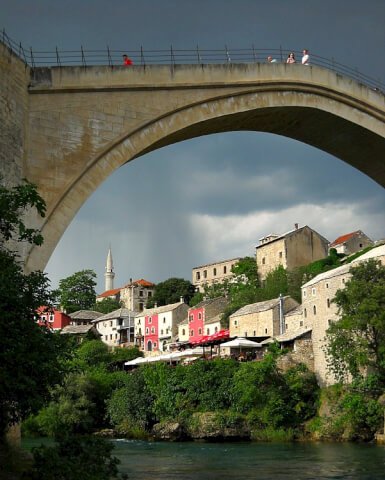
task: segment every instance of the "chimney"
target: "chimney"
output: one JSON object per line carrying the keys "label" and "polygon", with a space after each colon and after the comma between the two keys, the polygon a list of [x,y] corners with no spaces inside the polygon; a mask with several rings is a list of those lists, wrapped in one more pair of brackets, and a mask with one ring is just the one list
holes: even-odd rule
{"label": "chimney", "polygon": [[154,308],[157,308],[158,306],[157,302],[154,303]]}
{"label": "chimney", "polygon": [[182,296],[180,296],[180,303],[183,304],[184,302],[184,297]]}
{"label": "chimney", "polygon": [[294,226],[295,226],[295,230],[299,229],[298,228],[298,223],[295,223]]}

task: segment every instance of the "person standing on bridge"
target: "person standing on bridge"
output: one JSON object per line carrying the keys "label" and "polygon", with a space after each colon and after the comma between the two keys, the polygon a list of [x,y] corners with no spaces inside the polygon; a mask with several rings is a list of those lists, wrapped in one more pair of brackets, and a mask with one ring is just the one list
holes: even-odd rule
{"label": "person standing on bridge", "polygon": [[291,64],[292,64],[296,63],[295,56],[293,52],[290,52],[287,58],[286,63]]}
{"label": "person standing on bridge", "polygon": [[123,54],[123,64],[126,66],[131,66],[133,63],[131,59],[125,54]]}
{"label": "person standing on bridge", "polygon": [[309,51],[308,49],[304,49],[302,52],[303,56],[302,57],[302,65],[309,65],[309,59],[310,59],[309,55]]}
{"label": "person standing on bridge", "polygon": [[269,63],[275,63],[278,61],[270,55],[267,57],[268,64]]}

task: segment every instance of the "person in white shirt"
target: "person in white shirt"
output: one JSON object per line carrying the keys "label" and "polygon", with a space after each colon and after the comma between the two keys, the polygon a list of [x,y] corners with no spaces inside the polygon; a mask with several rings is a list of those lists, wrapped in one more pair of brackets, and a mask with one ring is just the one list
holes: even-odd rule
{"label": "person in white shirt", "polygon": [[309,65],[309,51],[306,49],[305,48],[302,52],[303,56],[302,57],[302,65]]}

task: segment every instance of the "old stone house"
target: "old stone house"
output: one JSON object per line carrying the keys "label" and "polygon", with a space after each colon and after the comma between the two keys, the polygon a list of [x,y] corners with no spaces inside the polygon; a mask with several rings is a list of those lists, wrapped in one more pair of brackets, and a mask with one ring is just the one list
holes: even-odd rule
{"label": "old stone house", "polygon": [[348,255],[350,255],[360,250],[369,246],[373,245],[374,242],[365,234],[361,230],[357,230],[357,231],[346,234],[339,237],[330,244],[329,249],[334,248],[336,249],[337,253]]}
{"label": "old stone house", "polygon": [[220,283],[227,279],[230,279],[234,276],[231,270],[237,263],[240,259],[240,257],[231,259],[203,265],[196,267],[192,268],[192,282],[198,291],[204,292],[204,285],[211,285],[215,283]]}
{"label": "old stone house", "polygon": [[260,239],[260,244],[256,248],[256,259],[259,277],[262,281],[266,278],[267,274],[281,265],[286,269],[291,270],[297,267],[305,265],[317,260],[324,258],[328,255],[328,248],[329,244],[328,240],[312,229],[307,226],[299,227],[297,223],[294,229],[281,235],[273,234],[268,235]]}
{"label": "old stone house", "polygon": [[280,298],[259,302],[242,307],[230,316],[229,325],[229,329],[230,337],[236,337],[236,336],[257,338],[259,340],[278,335],[284,332],[284,320],[286,313],[298,307],[298,303],[288,295]]}
{"label": "old stone house", "polygon": [[70,324],[75,326],[81,325],[89,325],[93,322],[92,321],[104,315],[100,312],[95,311],[91,310],[79,310],[70,314],[69,315],[69,316],[71,320]]}
{"label": "old stone house", "polygon": [[114,347],[120,346],[123,343],[127,345],[134,345],[134,321],[136,313],[125,308],[121,308],[101,316],[92,321],[92,322],[101,336],[101,340],[109,346]]}
{"label": "old stone house", "polygon": [[312,337],[314,357],[314,370],[320,385],[329,385],[335,383],[335,379],[328,368],[325,350],[326,342],[326,331],[331,323],[339,320],[337,306],[333,303],[333,299],[337,291],[344,288],[346,283],[351,277],[350,271],[351,267],[372,258],[380,261],[385,265],[385,244],[373,249],[354,260],[351,264],[347,264],[316,276],[302,286],[302,304],[303,320],[305,324],[312,327]]}

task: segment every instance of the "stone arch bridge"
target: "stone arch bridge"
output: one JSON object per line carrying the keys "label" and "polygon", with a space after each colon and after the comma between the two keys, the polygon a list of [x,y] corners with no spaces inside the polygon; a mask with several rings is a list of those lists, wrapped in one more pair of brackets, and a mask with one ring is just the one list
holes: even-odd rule
{"label": "stone arch bridge", "polygon": [[47,214],[44,219],[28,218],[34,226],[40,228],[45,240],[43,247],[22,251],[27,270],[43,269],[65,230],[83,203],[111,173],[129,161],[161,147],[198,136],[221,132],[242,130],[268,132],[292,138],[314,146],[339,158],[385,186],[385,95],[346,77],[324,68],[315,66],[249,63],[245,64],[112,67],[107,66],[30,68],[0,43],[0,83],[1,103],[0,172],[8,183],[18,183],[23,177],[36,184],[47,205]]}

